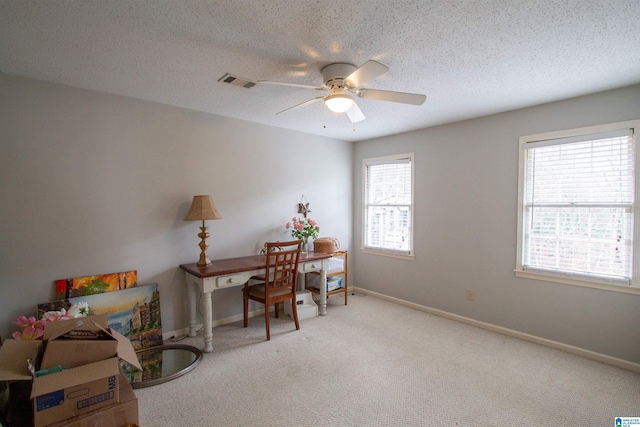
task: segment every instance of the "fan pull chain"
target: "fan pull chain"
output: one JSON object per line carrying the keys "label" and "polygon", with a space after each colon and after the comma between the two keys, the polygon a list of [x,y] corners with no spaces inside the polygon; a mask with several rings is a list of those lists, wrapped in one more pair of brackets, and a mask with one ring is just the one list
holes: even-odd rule
{"label": "fan pull chain", "polygon": [[325,103],[323,101],[323,128],[327,129],[326,128],[326,108],[327,108]]}

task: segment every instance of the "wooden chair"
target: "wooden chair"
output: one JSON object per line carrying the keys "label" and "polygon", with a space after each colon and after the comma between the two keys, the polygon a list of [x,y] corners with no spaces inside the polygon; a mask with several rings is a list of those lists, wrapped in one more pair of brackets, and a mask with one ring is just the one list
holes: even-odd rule
{"label": "wooden chair", "polygon": [[[244,311],[244,327],[248,327],[248,307],[249,299],[265,304],[265,323],[267,340],[270,340],[269,309],[270,304],[275,304],[275,317],[279,317],[279,303],[291,300],[292,310],[296,330],[300,330],[297,312],[296,295],[298,280],[298,267],[302,242],[301,240],[284,242],[274,242],[266,244],[266,259],[265,274],[251,277],[245,284],[243,289]],[[252,280],[261,282],[260,283],[249,285]]]}

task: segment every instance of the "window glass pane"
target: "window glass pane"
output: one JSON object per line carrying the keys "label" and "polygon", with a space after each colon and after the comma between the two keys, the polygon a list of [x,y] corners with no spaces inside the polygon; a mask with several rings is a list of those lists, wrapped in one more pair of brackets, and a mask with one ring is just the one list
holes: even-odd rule
{"label": "window glass pane", "polygon": [[408,207],[371,206],[367,211],[368,234],[366,240],[366,246],[404,251],[408,252],[410,249],[410,211]]}
{"label": "window glass pane", "polygon": [[364,247],[389,251],[397,251],[406,254],[410,254],[412,250],[412,167],[411,158],[399,156],[364,160],[365,170]]}
{"label": "window glass pane", "polygon": [[617,138],[605,140],[546,147],[528,151],[527,189],[528,203],[630,203],[633,199],[633,148],[629,138]]}
{"label": "window glass pane", "polygon": [[525,243],[524,262],[525,266],[579,273],[590,273],[601,276],[609,276],[630,278],[631,272],[631,258],[632,252],[631,225],[632,221],[630,210],[622,208],[576,208],[539,207],[526,210],[525,221],[531,225],[525,235]]}
{"label": "window glass pane", "polygon": [[538,144],[538,148],[526,149],[523,231],[523,267],[589,275],[630,279],[632,274],[634,178],[634,150],[632,137],[625,136],[552,145]]}
{"label": "window glass pane", "polygon": [[389,164],[373,165],[368,167],[368,203],[376,205],[395,205],[402,204],[406,205],[411,203],[411,163],[405,163],[403,164]]}

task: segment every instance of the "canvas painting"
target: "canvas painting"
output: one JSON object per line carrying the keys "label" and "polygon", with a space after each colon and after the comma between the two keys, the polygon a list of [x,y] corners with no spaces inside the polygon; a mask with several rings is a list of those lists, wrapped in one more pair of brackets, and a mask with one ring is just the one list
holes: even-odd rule
{"label": "canvas painting", "polygon": [[57,312],[63,310],[68,311],[71,305],[71,303],[66,299],[61,299],[63,300],[58,300],[50,302],[37,305],[37,318],[42,319],[45,312],[53,311]]}
{"label": "canvas painting", "polygon": [[88,276],[55,280],[56,294],[56,300],[62,300],[70,298],[96,294],[121,290],[137,286],[137,270],[122,272]]}
{"label": "canvas painting", "polygon": [[58,311],[63,308],[68,310],[71,305],[81,302],[87,302],[89,309],[89,315],[106,314],[109,327],[130,339],[135,350],[162,345],[162,332],[160,308],[160,298],[157,284],[151,284],[117,291],[71,298],[38,305],[38,319],[47,311]]}
{"label": "canvas painting", "polygon": [[87,302],[91,314],[107,314],[108,326],[129,338],[133,346],[137,350],[162,344],[162,333],[160,309],[160,298],[157,284],[139,286],[112,292],[69,298],[69,304],[75,304],[81,302]]}
{"label": "canvas painting", "polygon": [[[106,314],[109,327],[127,337],[131,342],[135,350],[163,345],[160,309],[160,298],[157,284],[151,284],[117,291],[71,298],[38,305],[38,319],[47,311],[59,311],[63,309],[68,310],[71,305],[86,301],[89,307],[89,315]],[[151,352],[139,358],[144,371],[139,371],[124,361],[121,364],[130,383],[159,377],[162,372],[162,351],[158,352]]]}

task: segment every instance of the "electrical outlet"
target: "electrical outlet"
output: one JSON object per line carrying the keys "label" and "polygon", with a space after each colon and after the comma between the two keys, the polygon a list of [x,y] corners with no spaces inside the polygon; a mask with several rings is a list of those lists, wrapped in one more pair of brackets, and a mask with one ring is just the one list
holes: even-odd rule
{"label": "electrical outlet", "polygon": [[303,305],[304,301],[305,300],[297,300],[296,303],[296,305]]}
{"label": "electrical outlet", "polygon": [[466,299],[470,301],[473,301],[475,296],[474,294],[474,290],[472,289],[466,289]]}

